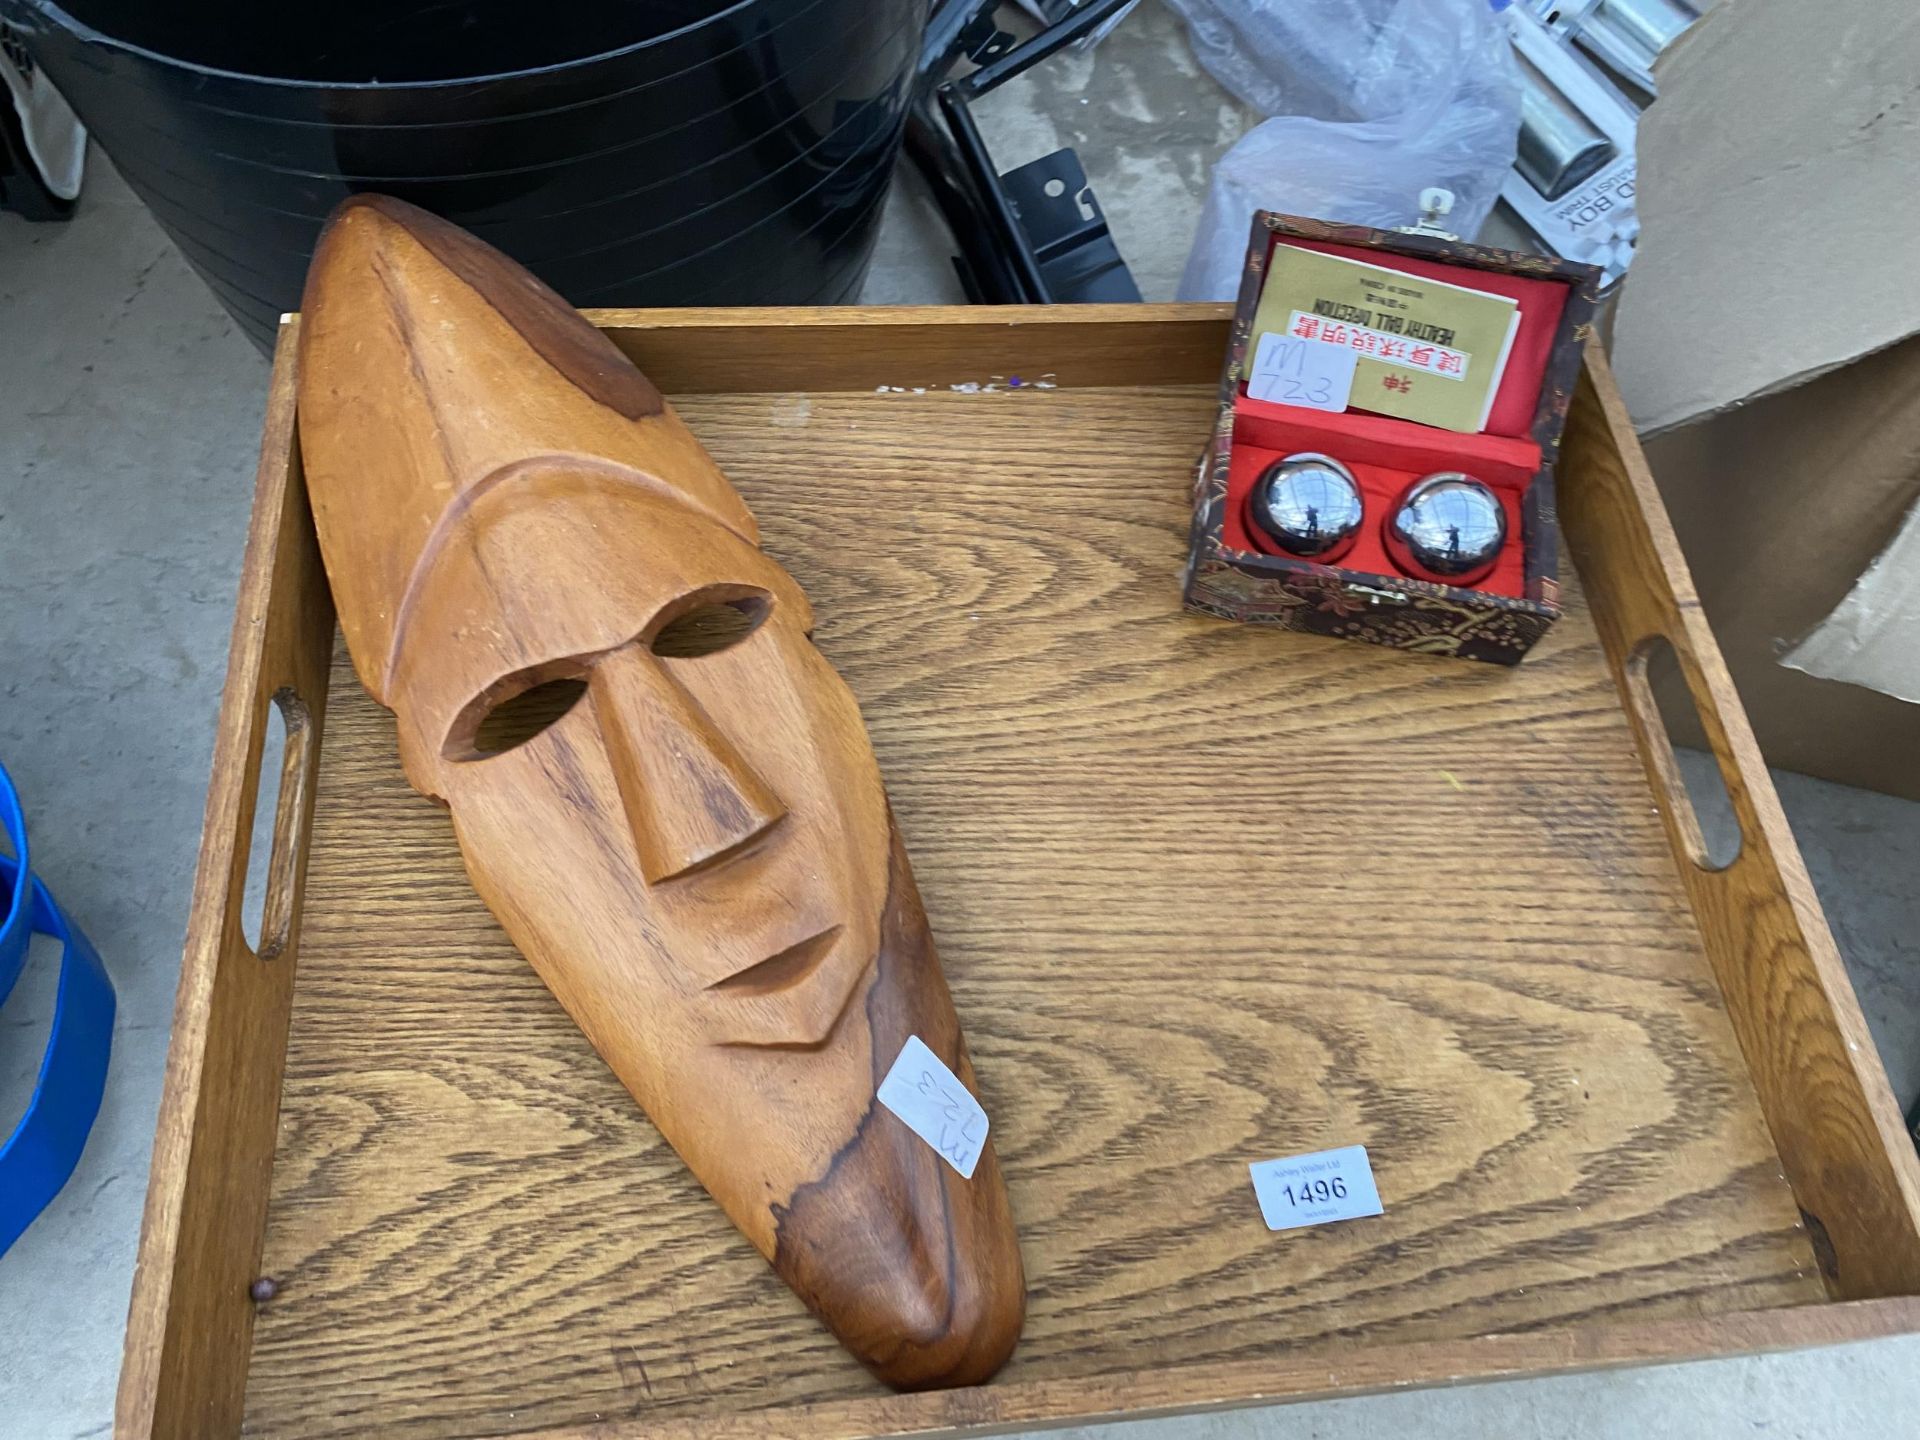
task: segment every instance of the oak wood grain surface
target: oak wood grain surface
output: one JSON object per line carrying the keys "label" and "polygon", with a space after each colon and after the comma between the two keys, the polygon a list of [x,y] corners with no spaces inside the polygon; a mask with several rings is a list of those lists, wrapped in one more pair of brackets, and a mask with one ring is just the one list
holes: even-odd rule
{"label": "oak wood grain surface", "polygon": [[[676,397],[674,403],[759,516],[764,542],[813,599],[819,644],[860,700],[978,1068],[1028,1268],[1028,1324],[1001,1385],[1337,1351],[1356,1341],[1439,1341],[1594,1321],[1670,1321],[1821,1300],[1823,1289],[1716,988],[1613,681],[1570,565],[1566,618],[1512,671],[1200,619],[1177,607],[1189,477],[1212,411],[1209,387]],[[496,1434],[635,1417],[675,1423],[882,1393],[728,1225],[503,936],[467,882],[446,816],[406,787],[389,715],[364,697],[340,658],[324,743],[263,1271],[280,1282],[255,1325],[245,1431],[275,1436]],[[1386,1211],[1380,1218],[1277,1235],[1264,1230],[1247,1180],[1248,1161],[1355,1142],[1369,1146]]]}
{"label": "oak wood grain surface", "polygon": [[1674,796],[1685,792],[1646,669],[1655,646],[1669,642],[1721,774],[1740,839],[1737,853],[1721,867],[1712,864],[1690,803],[1675,804],[1664,812],[1674,853],[1693,857],[1680,870],[1779,1154],[1834,1295],[1851,1299],[1920,1292],[1920,1162],[1753,734],[1713,639],[1604,354],[1594,346],[1566,439],[1583,475],[1563,500],[1573,543],[1601,601],[1596,618],[1652,785]]}
{"label": "oak wood grain surface", "polygon": [[[1686,1318],[1614,1320],[1466,1338],[1376,1345],[1360,1342],[1275,1347],[1257,1360],[1221,1362],[898,1395],[886,1394],[766,1410],[605,1419],[539,1430],[528,1440],[864,1440],[872,1436],[991,1435],[1073,1421],[1082,1425],[1318,1399],[1678,1362],[1698,1358],[1845,1344],[1920,1329],[1920,1299],[1901,1297]],[[1298,1434],[1298,1423],[1276,1416],[1275,1433]],[[1076,1428],[1075,1437],[1099,1433]]]}

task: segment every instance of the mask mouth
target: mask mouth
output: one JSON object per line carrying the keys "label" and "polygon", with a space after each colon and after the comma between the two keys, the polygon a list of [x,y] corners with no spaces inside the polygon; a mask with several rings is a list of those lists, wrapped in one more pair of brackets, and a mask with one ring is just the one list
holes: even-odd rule
{"label": "mask mouth", "polygon": [[797,988],[816,972],[838,942],[844,927],[835,924],[707,987],[712,993],[741,998],[755,998],[778,994]]}

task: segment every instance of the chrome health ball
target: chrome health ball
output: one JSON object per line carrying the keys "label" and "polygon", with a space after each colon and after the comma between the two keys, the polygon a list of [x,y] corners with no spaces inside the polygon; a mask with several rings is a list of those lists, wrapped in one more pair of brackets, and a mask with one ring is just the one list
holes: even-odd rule
{"label": "chrome health ball", "polygon": [[1274,463],[1258,478],[1249,500],[1250,515],[1256,527],[1288,554],[1325,563],[1335,560],[1351,546],[1361,526],[1365,507],[1352,473],[1338,461],[1320,454],[1298,453]]}
{"label": "chrome health ball", "polygon": [[1397,566],[1411,577],[1460,586],[1472,585],[1491,571],[1505,544],[1507,528],[1504,508],[1490,487],[1462,472],[1441,472],[1421,478],[1407,489],[1385,527],[1386,548]]}

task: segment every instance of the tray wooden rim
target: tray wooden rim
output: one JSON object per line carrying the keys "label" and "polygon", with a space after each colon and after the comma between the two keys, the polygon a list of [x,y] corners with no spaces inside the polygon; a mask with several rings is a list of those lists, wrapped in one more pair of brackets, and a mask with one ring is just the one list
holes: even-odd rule
{"label": "tray wooden rim", "polygon": [[[1590,344],[1563,454],[1559,509],[1698,924],[1785,1172],[1810,1222],[1832,1303],[1684,1320],[1603,1324],[1479,1338],[1357,1347],[1350,1355],[1272,1356],[1087,1378],[1042,1380],[673,1420],[628,1420],[514,1433],[549,1440],[650,1436],[854,1437],[1058,1424],[1836,1343],[1920,1330],[1920,1169],[1830,934],[1600,349]],[[294,410],[296,317],[286,318],[277,350],[131,1305],[114,1433],[125,1437],[238,1435],[253,1310],[246,1292],[262,1249],[334,622],[300,472]],[[1231,306],[1135,305],[1068,307],[924,307],[586,312],[669,393],[819,391],[990,383],[1016,373],[1060,385],[1213,384],[1224,349]],[[1672,642],[1733,800],[1745,846],[1731,867],[1710,871],[1643,673],[1655,637]],[[286,932],[254,953],[239,925],[263,739],[276,705],[289,724],[266,906]]]}

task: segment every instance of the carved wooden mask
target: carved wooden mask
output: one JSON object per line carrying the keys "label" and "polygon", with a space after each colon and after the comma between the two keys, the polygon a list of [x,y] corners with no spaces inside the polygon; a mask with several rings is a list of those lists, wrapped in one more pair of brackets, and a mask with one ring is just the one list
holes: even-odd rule
{"label": "carved wooden mask", "polygon": [[309,274],[301,332],[300,435],[309,491],[340,619],[360,679],[397,717],[400,753],[411,784],[448,805],[472,882],[545,982],[728,1215],[845,1344],[887,1382],[902,1386],[974,1383],[992,1374],[1018,1339],[1024,1284],[1005,1191],[990,1145],[967,1181],[873,1098],[906,1037],[916,1033],[971,1086],[970,1064],[855,699],[811,642],[812,609],[793,579],[760,549],[754,517],[655,389],[608,340],[526,272],[458,228],[386,197],[360,196],[333,216]]}

